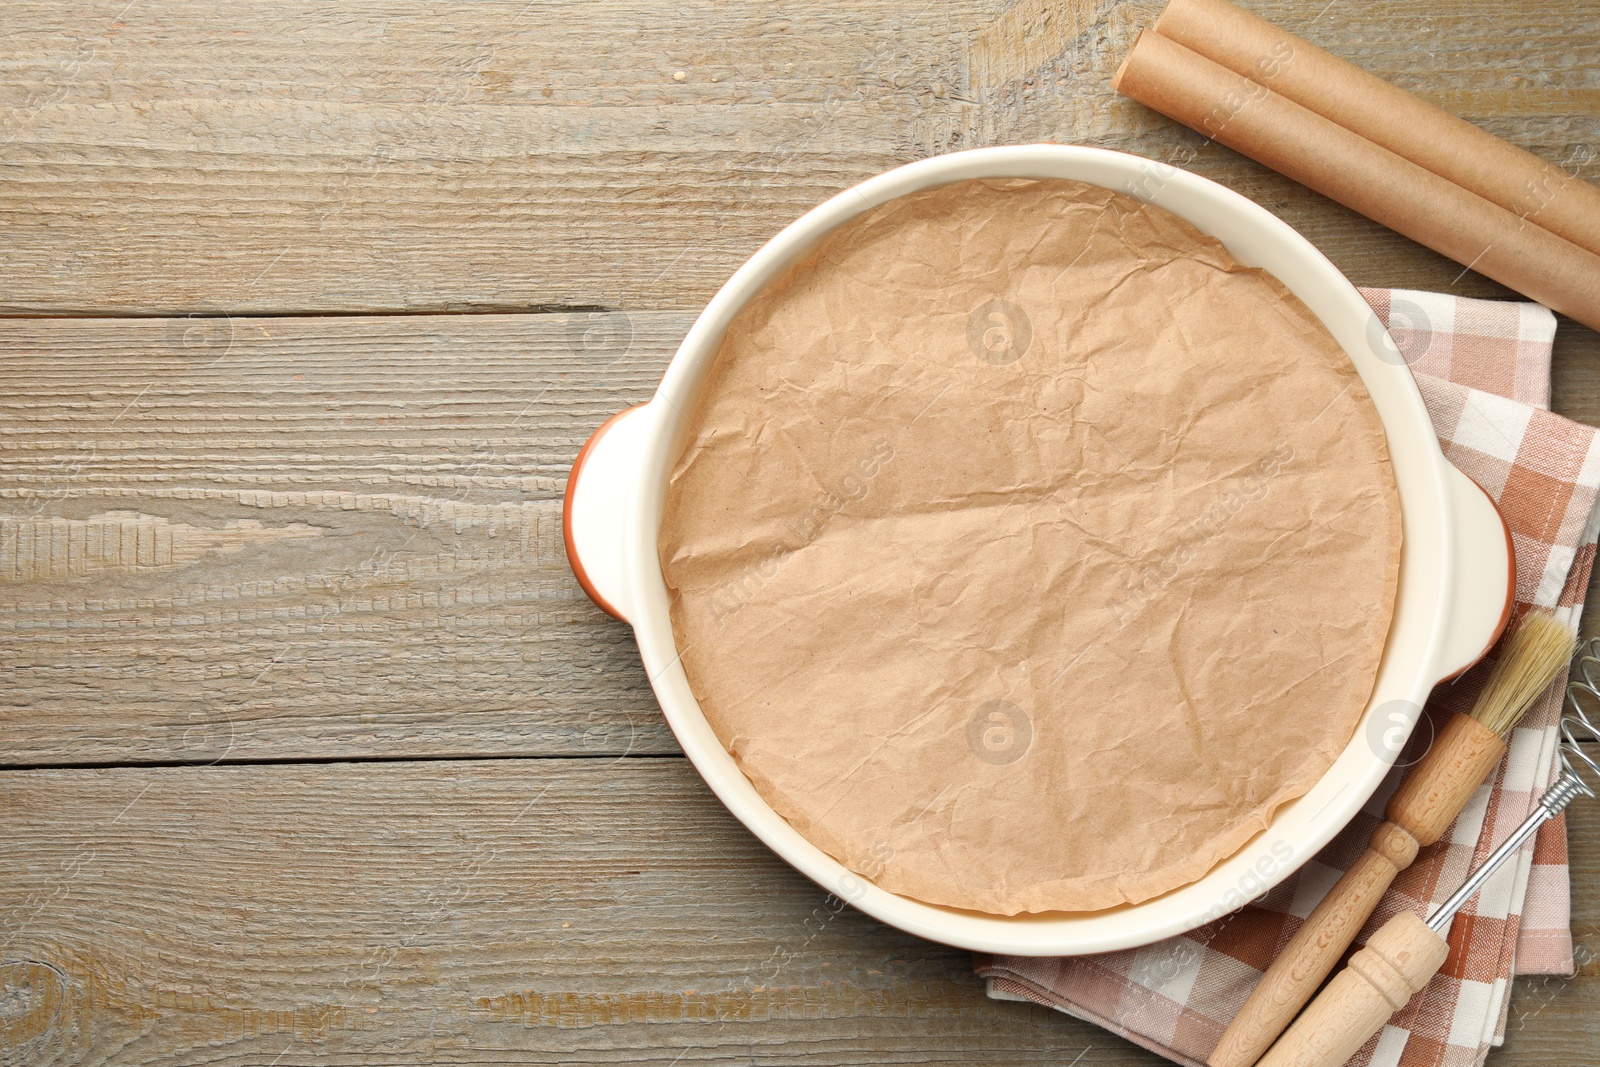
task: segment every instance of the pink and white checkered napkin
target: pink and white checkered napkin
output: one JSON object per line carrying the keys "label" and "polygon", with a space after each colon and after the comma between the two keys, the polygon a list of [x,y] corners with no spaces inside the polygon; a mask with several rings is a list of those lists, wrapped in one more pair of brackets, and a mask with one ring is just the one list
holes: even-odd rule
{"label": "pink and white checkered napkin", "polygon": [[[1446,456],[1493,495],[1512,530],[1518,565],[1516,608],[1545,607],[1576,628],[1596,551],[1595,501],[1600,482],[1600,433],[1548,412],[1553,314],[1536,304],[1474,300],[1403,290],[1371,289],[1362,292],[1386,325],[1416,376]],[[1201,1067],[1267,964],[1364,848],[1404,770],[1397,769],[1346,830],[1286,882],[1250,905],[1200,929],[1142,949],[1061,959],[977,956],[976,965],[993,998],[1037,1001],[1098,1024],[1179,1063]],[[1439,976],[1349,1063],[1361,1067],[1477,1067],[1507,1029],[1510,979],[1514,974],[1571,974],[1573,963],[1565,822],[1555,819],[1458,914],[1450,934],[1451,954]],[[1526,816],[1556,771],[1556,724],[1565,675],[1513,731],[1506,758],[1440,842],[1424,851],[1388,892],[1360,941],[1403,907],[1425,915]],[[1411,762],[1431,739],[1431,723],[1468,708],[1488,674],[1482,666],[1435,690],[1401,765]]]}

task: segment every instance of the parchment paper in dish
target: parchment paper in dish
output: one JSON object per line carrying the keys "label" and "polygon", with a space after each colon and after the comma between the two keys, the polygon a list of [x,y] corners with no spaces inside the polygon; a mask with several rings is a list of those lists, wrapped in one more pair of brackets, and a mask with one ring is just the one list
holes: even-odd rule
{"label": "parchment paper in dish", "polygon": [[1298,299],[1174,216],[1105,190],[1069,181],[969,181],[899,199],[841,229],[747,307],[725,337],[672,482],[660,543],[681,662],[709,722],[762,796],[807,839],[883,888],[933,903],[994,913],[1095,910],[1143,900],[1195,880],[1264,827],[1277,807],[1309,790],[1345,745],[1370,694],[1393,610],[1401,537],[1399,505],[1379,417],[1348,358]]}

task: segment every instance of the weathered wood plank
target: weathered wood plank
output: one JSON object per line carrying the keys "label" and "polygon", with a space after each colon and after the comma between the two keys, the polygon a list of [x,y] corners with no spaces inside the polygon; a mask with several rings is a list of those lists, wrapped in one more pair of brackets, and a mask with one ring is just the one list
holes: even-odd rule
{"label": "weathered wood plank", "polygon": [[0,410],[0,764],[407,755],[531,755],[677,751],[645,683],[629,630],[595,610],[571,577],[560,536],[560,499],[572,457],[606,416],[649,397],[690,316],[657,314],[246,319],[0,320],[0,359],[7,369]]}
{"label": "weathered wood plank", "polygon": [[[571,578],[559,533],[560,498],[571,461],[591,430],[613,412],[647,399],[693,316],[673,311],[574,315],[0,320],[0,357],[7,369],[0,424],[0,765],[416,756],[603,755],[676,752],[644,679],[628,629],[595,610]],[[1565,324],[1558,335],[1555,408],[1585,421],[1600,422],[1600,335]],[[1586,632],[1600,632],[1600,594],[1586,614]]]}
{"label": "weathered wood plank", "polygon": [[[1038,1008],[986,1001],[963,953],[898,933],[834,902],[763,849],[724,812],[681,758],[0,772],[0,801],[6,814],[0,885],[0,1058],[9,1063],[147,1065],[412,1062],[883,1063],[1075,1063],[1087,1067],[1163,1062],[1091,1026]],[[1499,1067],[1576,1062],[1596,1046],[1600,975],[1588,974],[1535,989],[1538,1011],[1493,1060]],[[1580,932],[1592,951],[1600,904],[1600,815],[1581,807],[1573,815]]]}
{"label": "weathered wood plank", "polygon": [[[75,313],[523,310],[539,305],[696,309],[759,243],[825,196],[890,166],[953,148],[1044,140],[1101,144],[1164,158],[1189,158],[1195,137],[1110,91],[1109,74],[1160,0],[881,2],[861,5],[664,2],[539,3],[497,0],[441,5],[414,0],[332,7],[310,0],[224,9],[202,0],[152,5],[115,0],[68,7],[50,0],[8,3],[0,85],[0,310]],[[1565,0],[1515,6],[1481,0],[1443,12],[1424,0],[1337,4],[1272,0],[1251,6],[1315,41],[1593,177],[1600,102],[1583,60],[1600,48],[1600,9]],[[1496,292],[1488,283],[1380,228],[1214,145],[1200,149],[1190,166],[1258,198],[1301,228],[1359,283]]]}
{"label": "weathered wood plank", "polygon": [[1154,1059],[1084,1025],[1035,1008],[987,1003],[962,954],[897,933],[827,899],[738,828],[681,759],[336,765],[0,773],[6,829],[0,890],[7,1062],[161,1064],[440,1062],[782,1062],[1066,1062],[1092,1044],[1081,1064],[1148,1064]]}

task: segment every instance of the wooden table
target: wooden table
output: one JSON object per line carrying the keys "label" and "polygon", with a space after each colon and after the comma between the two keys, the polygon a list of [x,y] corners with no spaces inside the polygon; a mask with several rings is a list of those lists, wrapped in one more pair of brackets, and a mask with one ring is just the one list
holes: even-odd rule
{"label": "wooden table", "polygon": [[[825,905],[823,892],[768,854],[710,797],[662,724],[626,629],[594,609],[570,577],[559,537],[560,498],[574,453],[605,416],[646,398],[696,311],[740,262],[783,224],[839,189],[896,164],[956,148],[1044,140],[1101,144],[1166,159],[1198,138],[1108,91],[1109,73],[1158,5],[1151,0],[876,0],[859,3],[562,2],[6,0],[0,23],[0,737],[0,1062],[253,1065],[508,1062],[1153,1064],[1161,1060],[1101,1031],[1045,1009],[986,1000],[965,956]],[[1264,15],[1593,179],[1600,136],[1600,9],[1584,0],[1441,4],[1433,0],[1261,0]],[[1357,282],[1505,296],[1502,289],[1220,148],[1206,146],[1192,167],[1253,197],[1298,226]],[[1519,981],[1503,1066],[1600,1062],[1600,812],[1580,807],[1573,819],[1580,977]],[[1555,360],[1556,410],[1600,421],[1600,336],[1564,321]]]}

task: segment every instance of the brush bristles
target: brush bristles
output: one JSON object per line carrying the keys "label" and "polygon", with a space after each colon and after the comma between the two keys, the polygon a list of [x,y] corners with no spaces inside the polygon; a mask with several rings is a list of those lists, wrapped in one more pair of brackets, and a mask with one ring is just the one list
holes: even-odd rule
{"label": "brush bristles", "polygon": [[1503,736],[1511,730],[1573,655],[1574,638],[1564,625],[1547,612],[1530,612],[1505,645],[1485,688],[1480,694],[1470,714],[1487,728]]}

